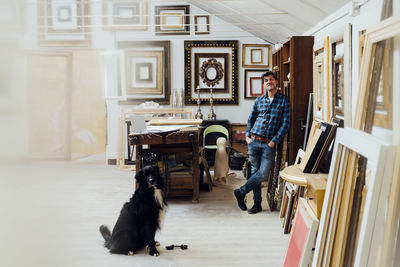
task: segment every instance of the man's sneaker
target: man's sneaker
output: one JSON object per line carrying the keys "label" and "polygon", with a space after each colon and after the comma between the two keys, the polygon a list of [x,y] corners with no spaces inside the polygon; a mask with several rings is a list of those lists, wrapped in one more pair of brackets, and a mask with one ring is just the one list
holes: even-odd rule
{"label": "man's sneaker", "polygon": [[238,203],[239,208],[244,211],[248,209],[247,208],[245,201],[245,194],[242,194],[239,189],[235,189],[234,192],[234,194]]}
{"label": "man's sneaker", "polygon": [[262,211],[262,207],[260,202],[255,202],[252,208],[248,210],[248,213],[251,214],[255,214],[261,211]]}

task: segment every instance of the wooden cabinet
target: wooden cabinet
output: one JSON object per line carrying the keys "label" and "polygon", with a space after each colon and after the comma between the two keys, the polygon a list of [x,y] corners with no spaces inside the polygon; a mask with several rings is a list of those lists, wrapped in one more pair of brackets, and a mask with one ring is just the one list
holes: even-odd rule
{"label": "wooden cabinet", "polygon": [[306,118],[307,114],[309,95],[313,90],[313,52],[314,36],[293,36],[278,50],[273,55],[273,70],[277,73],[281,92],[290,98],[291,114],[292,112],[290,129],[288,134],[287,151],[287,158],[282,161],[288,161],[288,165],[293,165],[299,148],[302,148],[304,139]]}

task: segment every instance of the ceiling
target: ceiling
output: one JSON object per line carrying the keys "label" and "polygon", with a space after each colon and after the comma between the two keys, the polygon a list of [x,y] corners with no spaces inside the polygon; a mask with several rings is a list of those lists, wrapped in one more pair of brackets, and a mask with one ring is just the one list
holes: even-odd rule
{"label": "ceiling", "polygon": [[[351,0],[250,0],[189,0],[188,3],[192,4],[225,21],[233,24],[245,31],[273,44],[286,42],[292,36],[301,35],[338,9],[342,7]],[[211,21],[211,28],[213,26]]]}

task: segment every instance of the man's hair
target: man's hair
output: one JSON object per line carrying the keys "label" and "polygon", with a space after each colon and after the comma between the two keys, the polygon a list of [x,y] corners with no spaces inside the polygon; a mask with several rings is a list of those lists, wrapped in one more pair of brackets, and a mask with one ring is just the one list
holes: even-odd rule
{"label": "man's hair", "polygon": [[264,82],[264,78],[271,75],[273,76],[275,80],[279,80],[278,79],[276,75],[273,71],[268,70],[268,71],[263,74],[262,73],[261,80],[262,78],[262,82]]}

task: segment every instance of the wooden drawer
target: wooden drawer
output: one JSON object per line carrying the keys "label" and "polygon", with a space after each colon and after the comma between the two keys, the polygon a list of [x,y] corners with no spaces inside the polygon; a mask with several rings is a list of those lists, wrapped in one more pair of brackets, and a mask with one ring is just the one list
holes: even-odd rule
{"label": "wooden drawer", "polygon": [[192,174],[190,173],[170,173],[168,180],[168,196],[191,196],[193,193],[193,181]]}

